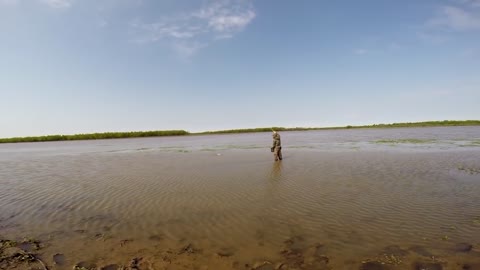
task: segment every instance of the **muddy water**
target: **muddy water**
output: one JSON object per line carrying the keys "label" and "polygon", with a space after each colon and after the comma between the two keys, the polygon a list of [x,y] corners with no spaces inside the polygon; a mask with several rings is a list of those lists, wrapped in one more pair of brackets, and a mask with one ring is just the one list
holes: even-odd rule
{"label": "muddy water", "polygon": [[[112,264],[128,265],[132,258],[142,258],[144,269],[336,269],[480,269],[480,127],[475,127],[348,130],[282,133],[284,161],[275,163],[269,150],[271,138],[269,133],[44,143],[0,145],[0,238],[16,239],[33,238],[43,242],[38,255],[53,269],[70,269],[79,262],[87,262],[101,267]],[[61,255],[62,263],[53,263]]]}

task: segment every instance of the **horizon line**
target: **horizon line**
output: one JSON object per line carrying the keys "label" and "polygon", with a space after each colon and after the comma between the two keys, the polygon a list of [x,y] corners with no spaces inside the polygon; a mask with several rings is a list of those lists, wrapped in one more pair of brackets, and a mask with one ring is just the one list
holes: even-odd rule
{"label": "horizon line", "polygon": [[366,125],[352,125],[340,126],[318,127],[279,127],[275,126],[269,127],[245,128],[220,130],[216,130],[195,132],[190,132],[186,130],[160,130],[138,131],[130,131],[118,132],[112,131],[88,133],[66,134],[55,134],[36,136],[28,136],[18,137],[0,138],[0,143],[32,142],[53,141],[78,140],[110,139],[121,138],[155,137],[164,136],[206,135],[213,134],[245,133],[268,132],[272,130],[281,131],[299,131],[318,130],[341,129],[379,128],[424,127],[459,126],[480,126],[480,120],[442,120],[440,121],[403,122],[395,123],[385,123]]}

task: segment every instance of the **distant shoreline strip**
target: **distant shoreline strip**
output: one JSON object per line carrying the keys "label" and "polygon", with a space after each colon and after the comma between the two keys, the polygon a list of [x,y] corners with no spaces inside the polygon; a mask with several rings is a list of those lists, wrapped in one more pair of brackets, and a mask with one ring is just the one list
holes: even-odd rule
{"label": "distant shoreline strip", "polygon": [[193,133],[183,130],[146,131],[124,132],[111,132],[97,133],[66,135],[56,135],[38,136],[26,137],[0,138],[0,143],[42,142],[55,141],[93,140],[108,139],[133,138],[149,137],[172,136],[202,135],[223,134],[251,133],[260,132],[269,132],[273,129],[277,131],[301,131],[324,130],[353,129],[384,128],[398,128],[421,127],[476,126],[480,126],[480,120],[465,120],[461,121],[451,120],[447,120],[443,121],[409,122],[404,123],[378,124],[357,126],[327,127],[297,127],[293,128],[277,127],[259,128],[239,129],[199,132]]}

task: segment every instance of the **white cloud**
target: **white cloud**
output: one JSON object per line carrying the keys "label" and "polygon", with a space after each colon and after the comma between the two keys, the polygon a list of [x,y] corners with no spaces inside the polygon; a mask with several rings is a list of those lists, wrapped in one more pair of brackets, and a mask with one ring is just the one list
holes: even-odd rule
{"label": "white cloud", "polygon": [[[72,6],[73,0],[36,0],[39,2],[43,4],[45,4],[53,8],[68,8]],[[0,4],[11,5],[15,5],[25,0],[0,0]]]}
{"label": "white cloud", "polygon": [[459,4],[463,4],[468,6],[473,7],[475,8],[480,7],[480,0],[455,0],[455,2]]}
{"label": "white cloud", "polygon": [[72,1],[74,0],[39,0],[42,2],[53,8],[68,8],[72,5]]}
{"label": "white cloud", "polygon": [[427,22],[427,27],[438,28],[445,28],[449,30],[461,31],[476,30],[480,29],[480,12],[469,10],[463,8],[451,6],[443,6],[438,14]]}
{"label": "white cloud", "polygon": [[233,32],[241,30],[253,20],[256,15],[249,3],[245,1],[237,1],[236,3],[231,1],[219,1],[192,13],[191,16],[207,21],[209,26],[212,30],[220,33],[225,32]]}
{"label": "white cloud", "polygon": [[0,0],[0,4],[3,5],[14,5],[18,3],[20,1],[18,0]]}
{"label": "white cloud", "polygon": [[169,17],[164,17],[154,22],[148,23],[137,20],[130,24],[132,31],[134,41],[143,43],[162,42],[168,43],[177,52],[183,56],[189,56],[213,42],[223,39],[231,38],[236,34],[240,32],[257,17],[250,0],[217,0],[209,2],[199,9],[191,12]]}
{"label": "white cloud", "polygon": [[368,53],[368,50],[360,48],[358,48],[354,50],[353,53],[359,55],[364,55]]}
{"label": "white cloud", "polygon": [[480,0],[451,0],[451,4],[439,6],[435,15],[427,21],[425,27],[430,30],[449,31],[463,31],[480,30]]}
{"label": "white cloud", "polygon": [[429,43],[443,43],[453,39],[455,33],[462,33],[476,31],[480,30],[480,0],[451,0],[449,5],[438,6],[437,10],[431,18],[427,20],[417,33],[418,38]]}

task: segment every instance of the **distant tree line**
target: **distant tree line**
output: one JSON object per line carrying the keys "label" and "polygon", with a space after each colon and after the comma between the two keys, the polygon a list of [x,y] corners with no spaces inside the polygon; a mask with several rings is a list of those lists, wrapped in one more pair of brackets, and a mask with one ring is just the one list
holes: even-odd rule
{"label": "distant tree line", "polygon": [[224,130],[193,133],[183,130],[149,131],[127,132],[112,132],[70,135],[53,135],[33,137],[20,137],[0,139],[0,143],[36,142],[57,141],[82,140],[112,139],[125,138],[147,137],[168,136],[196,135],[209,134],[222,134],[245,133],[263,132],[280,131],[297,131],[320,130],[345,129],[376,128],[390,128],[413,127],[425,127],[448,126],[480,126],[480,120],[465,120],[461,121],[449,120],[443,121],[410,122],[404,123],[378,124],[358,126],[328,127],[319,128],[311,127],[298,127],[292,128],[276,127],[241,129]]}
{"label": "distant tree line", "polygon": [[188,135],[189,133],[184,130],[169,130],[165,131],[149,131],[127,132],[115,132],[95,133],[87,134],[65,135],[52,135],[33,137],[20,137],[0,139],[0,143],[34,142],[60,141],[81,140],[90,140],[107,139],[130,138],[145,137],[168,136],[173,136]]}
{"label": "distant tree line", "polygon": [[241,133],[250,133],[261,132],[282,131],[299,131],[312,130],[317,128],[306,128],[298,127],[294,128],[276,127],[268,127],[266,128],[258,128],[240,129],[224,130],[214,131],[210,131],[198,133],[196,134],[220,134]]}
{"label": "distant tree line", "polygon": [[372,127],[380,128],[385,127],[422,127],[443,126],[475,126],[480,125],[480,120],[464,120],[460,121],[450,120],[446,120],[442,121],[436,121],[414,122],[399,123],[385,124],[376,124],[369,126]]}
{"label": "distant tree line", "polygon": [[460,121],[450,120],[446,120],[444,121],[437,121],[415,122],[400,123],[382,124],[378,124],[357,126],[347,125],[349,126],[331,127],[293,127],[295,128],[275,127],[261,128],[241,129],[223,130],[215,131],[209,131],[195,134],[218,134],[241,133],[268,132],[273,130],[278,131],[297,131],[320,130],[349,129],[370,128],[385,128],[408,127],[423,127],[446,126],[480,126],[480,120],[464,120]]}

